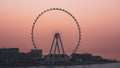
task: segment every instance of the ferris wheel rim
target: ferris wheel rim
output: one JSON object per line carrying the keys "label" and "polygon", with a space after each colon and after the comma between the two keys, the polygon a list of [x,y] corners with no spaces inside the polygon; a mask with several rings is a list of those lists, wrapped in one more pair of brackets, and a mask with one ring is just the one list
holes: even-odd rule
{"label": "ferris wheel rim", "polygon": [[44,13],[54,10],[62,11],[68,14],[75,22],[77,26],[78,30],[78,38],[77,47],[76,45],[75,50],[74,48],[71,54],[74,54],[77,50],[80,45],[81,35],[80,25],[79,24],[76,18],[69,12],[63,9],[59,8],[50,8],[48,9],[47,9],[40,13],[36,18],[33,23],[31,31],[31,35],[32,43],[35,49],[38,49],[34,40],[34,29],[38,19],[40,19],[38,18],[44,14]]}

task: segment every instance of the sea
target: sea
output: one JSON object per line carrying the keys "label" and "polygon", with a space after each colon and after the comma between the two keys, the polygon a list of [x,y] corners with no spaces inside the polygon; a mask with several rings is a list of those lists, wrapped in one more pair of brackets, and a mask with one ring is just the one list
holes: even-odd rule
{"label": "sea", "polygon": [[110,63],[108,64],[98,64],[86,65],[80,65],[68,66],[44,66],[32,67],[14,67],[17,68],[120,68],[120,63]]}

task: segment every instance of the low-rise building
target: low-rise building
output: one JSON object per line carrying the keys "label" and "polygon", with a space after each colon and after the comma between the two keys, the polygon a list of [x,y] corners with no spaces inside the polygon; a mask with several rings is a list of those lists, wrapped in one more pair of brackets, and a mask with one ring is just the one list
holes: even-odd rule
{"label": "low-rise building", "polygon": [[33,50],[30,50],[32,51],[28,53],[29,57],[32,59],[42,59],[42,50],[38,49],[40,50],[35,50],[37,49]]}
{"label": "low-rise building", "polygon": [[4,60],[2,61],[7,60],[8,61],[9,60],[13,61],[16,60],[19,55],[19,48],[0,48],[0,60]]}

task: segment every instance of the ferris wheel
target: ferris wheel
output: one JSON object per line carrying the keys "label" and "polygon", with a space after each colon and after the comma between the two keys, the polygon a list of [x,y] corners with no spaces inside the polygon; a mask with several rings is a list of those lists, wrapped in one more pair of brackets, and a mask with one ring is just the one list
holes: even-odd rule
{"label": "ferris wheel", "polygon": [[[72,49],[74,50],[70,53],[73,54],[77,51],[77,50],[80,45],[81,35],[80,25],[79,24],[76,18],[69,12],[63,9],[59,8],[49,8],[51,9],[47,9],[40,13],[34,21],[32,26],[31,35],[32,42],[35,49],[39,49],[38,48],[35,41],[34,33],[35,31],[34,32],[36,24],[39,18],[46,13],[50,11],[61,11],[69,15],[74,21],[77,27],[78,32],[78,36],[77,45],[76,44],[75,49]],[[56,44],[58,44],[59,40],[61,45],[63,48],[62,42],[60,37],[60,33],[55,33],[53,42],[52,43],[50,51],[51,52],[52,47],[55,39],[56,39]],[[64,52],[64,47],[63,50]],[[59,45],[58,48],[59,49]],[[48,53],[50,54],[52,53]],[[58,51],[59,51],[60,50],[58,50]]]}

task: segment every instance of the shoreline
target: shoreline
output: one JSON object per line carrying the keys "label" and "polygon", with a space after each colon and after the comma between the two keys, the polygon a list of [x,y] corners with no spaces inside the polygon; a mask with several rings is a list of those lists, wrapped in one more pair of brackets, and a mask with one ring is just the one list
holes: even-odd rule
{"label": "shoreline", "polygon": [[83,65],[87,65],[100,64],[109,64],[116,63],[120,63],[120,62],[112,62],[110,63],[89,63],[79,64],[81,63],[73,64],[51,64],[53,65],[49,64],[41,64],[37,65],[39,64],[35,65],[12,65],[0,66],[0,67],[4,68],[9,67],[36,67],[40,66],[38,67],[42,66],[46,67],[51,66],[70,66]]}

